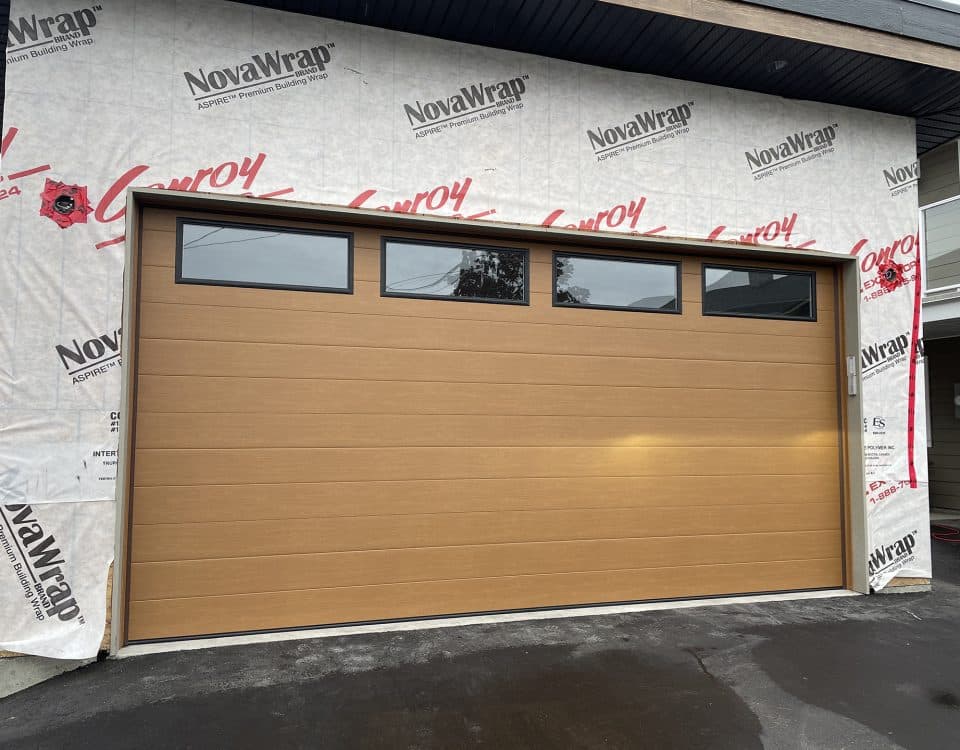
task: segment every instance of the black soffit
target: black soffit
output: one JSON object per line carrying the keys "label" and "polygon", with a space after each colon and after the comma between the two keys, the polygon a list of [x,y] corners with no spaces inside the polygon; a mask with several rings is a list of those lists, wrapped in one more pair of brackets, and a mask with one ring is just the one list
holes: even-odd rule
{"label": "black soffit", "polygon": [[232,0],[241,3],[335,19],[433,37],[539,55],[627,71],[645,73],[748,90],[795,99],[811,100],[917,118],[917,147],[920,154],[960,135],[960,72],[865,53],[590,0],[298,0]]}

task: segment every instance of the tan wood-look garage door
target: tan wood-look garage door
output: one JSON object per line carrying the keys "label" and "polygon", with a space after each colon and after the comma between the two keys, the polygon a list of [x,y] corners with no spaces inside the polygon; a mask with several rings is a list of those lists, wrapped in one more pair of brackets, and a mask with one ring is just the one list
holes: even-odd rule
{"label": "tan wood-look garage door", "polygon": [[842,586],[842,556],[834,271],[816,266],[818,323],[701,316],[701,258],[683,256],[682,315],[552,307],[551,245],[530,245],[529,307],[380,297],[380,231],[337,226],[355,235],[355,291],[349,295],[175,284],[175,214],[150,209],[143,215],[127,637],[133,640],[473,612],[662,598]]}

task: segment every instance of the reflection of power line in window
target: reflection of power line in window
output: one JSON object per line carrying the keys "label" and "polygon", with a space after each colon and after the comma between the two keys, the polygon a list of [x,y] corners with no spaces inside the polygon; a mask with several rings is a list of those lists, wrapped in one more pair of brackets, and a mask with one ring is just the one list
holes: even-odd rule
{"label": "reflection of power line in window", "polygon": [[[523,256],[518,253],[501,256],[500,252],[495,253],[481,250],[464,250],[458,263],[444,272],[407,277],[388,284],[385,290],[408,293],[418,292],[435,288],[444,285],[453,289],[447,289],[447,295],[454,297],[474,297],[489,296],[495,298],[518,299],[522,296]],[[423,279],[432,279],[427,283],[412,287],[404,287],[403,285]]]}
{"label": "reflection of power line in window", "polygon": [[[387,290],[410,292],[421,291],[438,285],[455,273],[459,275],[462,268],[461,263],[457,263],[455,266],[444,272],[431,274],[425,274],[406,278],[388,284]],[[429,278],[436,278],[436,280],[420,286],[408,288],[400,288],[402,284]]]}
{"label": "reflection of power line in window", "polygon": [[220,245],[240,243],[280,236],[282,232],[275,232],[275,233],[245,238],[244,239],[232,240],[195,245],[189,244],[184,246],[185,249],[195,249],[205,247]]}
{"label": "reflection of power line in window", "polygon": [[218,232],[223,231],[226,227],[219,227],[203,235],[202,236],[184,244],[183,247],[186,248],[190,247],[196,243],[201,241],[206,238]]}

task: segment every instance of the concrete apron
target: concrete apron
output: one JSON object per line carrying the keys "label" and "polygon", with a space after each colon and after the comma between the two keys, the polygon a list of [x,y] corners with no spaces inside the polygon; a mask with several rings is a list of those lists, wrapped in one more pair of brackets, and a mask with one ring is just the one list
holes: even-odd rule
{"label": "concrete apron", "polygon": [[96,661],[96,658],[73,660],[65,660],[18,654],[12,654],[0,659],[0,699],[18,692],[56,676],[80,668]]}
{"label": "concrete apron", "polygon": [[[671,601],[604,606],[595,606],[497,614],[441,618],[338,627],[328,627],[206,638],[197,638],[157,643],[139,644],[122,648],[114,658],[127,658],[142,655],[281,641],[304,640],[376,633],[451,628],[474,625],[566,618],[595,617],[606,615],[754,603],[860,596],[855,592],[844,590],[828,590]],[[19,654],[4,654],[0,661],[0,699],[55,677],[95,662],[97,658],[66,660]],[[107,652],[101,652],[100,657],[105,657]]]}
{"label": "concrete apron", "polygon": [[[849,591],[825,591],[662,602],[617,606],[603,606],[467,617],[452,617],[433,620],[396,622],[390,623],[238,635],[213,638],[187,639],[171,642],[138,645],[122,648],[115,658],[122,658],[151,653],[169,652],[276,641],[299,640],[376,632],[391,632],[503,622],[519,622],[543,619],[598,616],[632,612],[690,608],[740,603],[750,603],[858,595]],[[95,662],[97,658],[66,660],[19,654],[3,654],[0,658],[0,699],[57,676]],[[930,579],[896,579],[877,594],[923,593],[931,590]]]}

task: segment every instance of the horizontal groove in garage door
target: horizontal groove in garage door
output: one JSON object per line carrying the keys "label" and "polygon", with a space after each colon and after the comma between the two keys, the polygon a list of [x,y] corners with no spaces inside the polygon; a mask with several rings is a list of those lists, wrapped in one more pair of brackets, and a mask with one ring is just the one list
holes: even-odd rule
{"label": "horizontal groove in garage door", "polygon": [[[704,359],[693,357],[655,357],[624,354],[590,354],[539,352],[505,352],[494,350],[462,349],[430,347],[398,347],[339,344],[320,344],[260,341],[239,341],[212,339],[195,340],[162,337],[156,338],[142,337],[141,341],[148,344],[159,344],[200,343],[204,345],[253,346],[272,348],[279,347],[312,351],[341,350],[353,354],[357,352],[377,352],[392,351],[422,353],[476,354],[487,355],[505,354],[511,357],[552,357],[587,361],[634,360],[645,363],[655,361],[685,365],[699,365],[705,363],[733,364],[742,363],[741,359],[727,359],[715,357]],[[793,367],[831,367],[824,363],[793,362],[770,360],[755,360],[750,362],[760,365],[787,365]],[[143,373],[147,374],[165,374],[163,373]]]}
{"label": "horizontal groove in garage door", "polygon": [[361,477],[370,480],[434,478],[438,479],[558,476],[632,476],[684,474],[693,471],[706,475],[735,475],[762,468],[766,473],[794,473],[797,467],[809,464],[828,466],[837,450],[827,447],[771,447],[764,451],[763,467],[756,467],[756,453],[748,448],[704,447],[678,451],[670,447],[536,448],[426,448],[405,447],[376,449],[360,448],[140,449],[136,453],[137,474],[134,486],[182,484],[300,481],[338,481]]}

